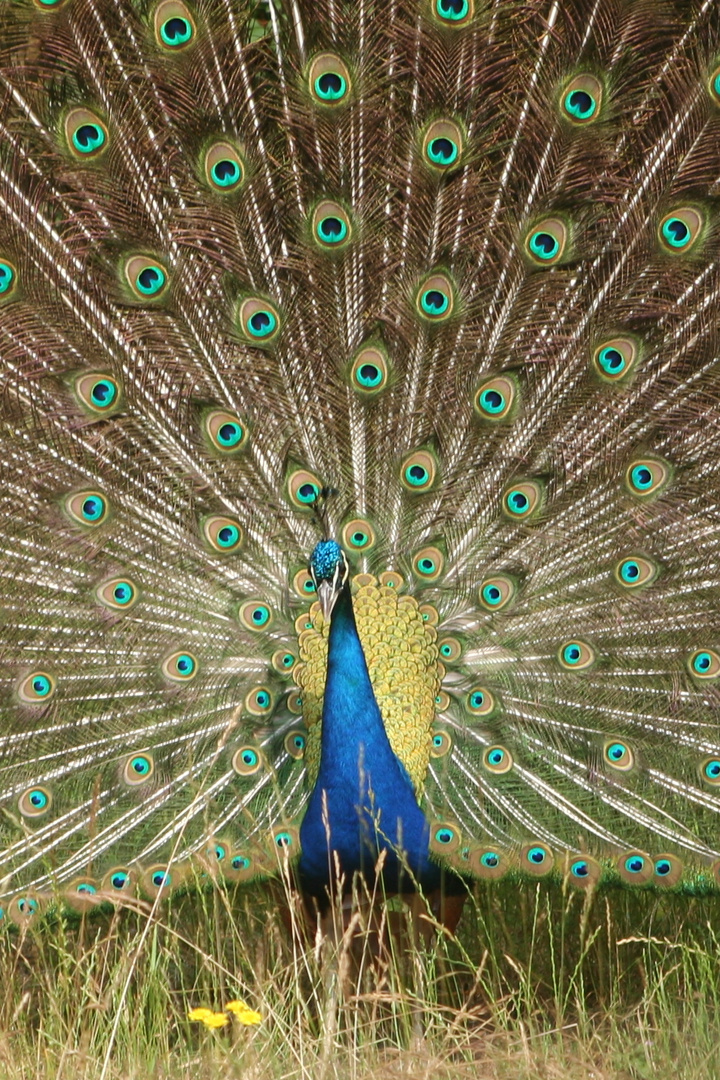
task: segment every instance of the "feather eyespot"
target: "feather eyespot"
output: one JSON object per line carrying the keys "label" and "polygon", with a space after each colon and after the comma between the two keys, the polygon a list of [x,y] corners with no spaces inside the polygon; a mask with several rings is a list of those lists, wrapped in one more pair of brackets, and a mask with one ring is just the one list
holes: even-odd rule
{"label": "feather eyespot", "polygon": [[488,716],[494,711],[495,703],[493,696],[487,689],[480,687],[474,687],[468,694],[466,700],[466,708],[469,713],[474,716]]}
{"label": "feather eyespot", "polygon": [[109,144],[108,129],[99,117],[88,109],[84,108],[74,108],[69,111],[64,121],[64,131],[68,147],[74,156],[85,160],[96,159],[102,156]]}
{"label": "feather eyespot", "polygon": [[453,742],[451,736],[445,731],[438,730],[433,733],[431,743],[430,753],[432,758],[440,758],[448,755],[452,748]]}
{"label": "feather eyespot", "polygon": [[517,590],[516,584],[508,575],[498,574],[484,580],[479,589],[479,599],[482,606],[489,611],[499,611],[508,606],[514,598]]}
{"label": "feather eyespot", "polygon": [[711,75],[709,81],[708,85],[711,97],[713,101],[716,105],[720,105],[720,68],[716,68]]}
{"label": "feather eyespot", "polygon": [[532,263],[539,266],[549,266],[558,262],[565,255],[568,239],[568,230],[564,222],[558,218],[547,218],[537,223],[527,234],[525,245],[526,251]]}
{"label": "feather eyespot", "polygon": [[450,120],[437,120],[430,124],[425,133],[422,146],[424,158],[429,165],[438,170],[445,171],[458,164],[461,158],[463,150],[463,137],[462,132],[458,124]]}
{"label": "feather eyespot", "polygon": [[231,554],[241,550],[244,538],[244,533],[240,524],[237,520],[224,516],[214,515],[204,519],[201,525],[202,535],[211,549],[221,554]]}
{"label": "feather eyespot", "polygon": [[427,546],[416,553],[413,557],[411,565],[416,577],[425,582],[434,582],[440,577],[443,571],[445,559],[443,554],[437,547]]}
{"label": "feather eyespot", "polygon": [[474,402],[475,411],[481,419],[496,422],[505,420],[509,418],[517,397],[517,388],[513,379],[508,376],[498,376],[483,383],[475,393]]}
{"label": "feather eyespot", "polygon": [[105,893],[130,893],[136,884],[136,874],[127,867],[114,867],[106,873],[101,883],[101,890]]}
{"label": "feather eyespot", "polygon": [[203,421],[203,427],[213,449],[224,455],[235,454],[247,444],[248,433],[246,426],[237,415],[225,411],[213,410],[205,415]]}
{"label": "feather eyespot", "polygon": [[339,248],[345,246],[350,240],[352,233],[351,223],[349,217],[345,211],[338,203],[328,200],[323,200],[315,209],[312,219],[313,236],[323,248]]}
{"label": "feather eyespot", "polygon": [[444,637],[438,643],[438,652],[444,663],[455,663],[461,658],[463,651],[462,643],[456,638],[452,637]]}
{"label": "feather eyespot", "polygon": [[616,565],[614,573],[617,581],[623,588],[631,590],[651,583],[657,577],[658,567],[650,560],[642,556],[637,555],[624,559]]}
{"label": "feather eyespot", "polygon": [[95,372],[80,374],[75,381],[75,391],[81,405],[92,414],[101,415],[110,415],[117,410],[120,404],[120,386],[117,380],[109,375]]}
{"label": "feather eyespot", "polygon": [[26,818],[37,818],[43,816],[48,813],[52,805],[52,795],[48,789],[40,785],[36,785],[23,792],[18,801],[18,808],[21,815]]}
{"label": "feather eyespot", "polygon": [[479,847],[470,850],[469,863],[472,874],[479,879],[488,880],[494,880],[503,876],[509,868],[509,859],[506,853],[495,847]]}
{"label": "feather eyespot", "polygon": [[658,459],[642,458],[634,461],[628,466],[625,476],[625,484],[630,493],[636,497],[646,499],[659,493],[667,484],[670,478],[670,468],[667,463]]}
{"label": "feather eyespot", "polygon": [[597,120],[601,111],[603,95],[603,85],[596,77],[588,74],[576,76],[565,88],[562,95],[562,116],[572,124],[580,126],[589,124]]}
{"label": "feather eyespot", "polygon": [[571,884],[580,889],[588,889],[601,879],[602,869],[599,863],[588,855],[582,854],[572,858],[568,868],[568,878]]}
{"label": "feather eyespot", "polygon": [[282,854],[294,856],[298,854],[300,845],[298,830],[293,827],[285,826],[272,832],[270,838],[270,842],[273,849],[280,854]]}
{"label": "feather eyespot", "polygon": [[675,885],[680,881],[684,869],[682,860],[672,854],[662,854],[654,857],[652,861],[654,874],[653,879],[653,883],[664,887],[671,887]]}
{"label": "feather eyespot", "polygon": [[256,298],[247,298],[240,303],[238,310],[238,318],[240,329],[250,342],[257,345],[269,344],[277,336],[280,326],[280,318],[275,308],[267,301]]}
{"label": "feather eyespot", "polygon": [[144,301],[156,301],[164,297],[168,289],[169,281],[168,275],[164,267],[153,256],[135,255],[126,260],[124,266],[124,277],[132,292],[134,298]]}
{"label": "feather eyespot", "polygon": [[693,677],[703,680],[715,680],[720,674],[720,656],[714,649],[705,648],[696,651],[692,653],[687,662],[690,673]]}
{"label": "feather eyespot", "polygon": [[224,195],[237,191],[243,183],[245,176],[245,168],[243,160],[240,154],[230,142],[220,141],[211,145],[207,150],[204,157],[204,175],[209,186],[214,190]]}
{"label": "feather eyespot", "polygon": [[376,534],[372,525],[365,519],[355,518],[345,524],[342,529],[341,536],[342,545],[350,552],[366,553],[373,548],[376,542]]}
{"label": "feather eyespot", "polygon": [[506,516],[515,520],[526,520],[532,517],[542,504],[543,489],[538,481],[529,480],[518,482],[510,486],[504,493],[502,499],[502,507]]}
{"label": "feather eyespot", "polygon": [[152,755],[147,752],[143,752],[133,754],[125,761],[122,772],[122,778],[125,784],[131,787],[136,787],[141,786],[146,783],[153,777],[155,770],[155,764]]}
{"label": "feather eyespot", "polygon": [[699,766],[699,774],[702,781],[706,784],[716,787],[720,786],[720,757],[716,756],[711,756],[702,760]]}
{"label": "feather eyespot", "polygon": [[603,381],[612,382],[618,382],[628,377],[636,364],[639,353],[636,343],[631,338],[618,336],[601,343],[593,352],[593,363],[597,374]]}
{"label": "feather eyespot", "polygon": [[644,885],[653,877],[655,870],[653,861],[644,853],[637,851],[631,851],[620,855],[616,861],[616,868],[622,880],[629,884],[636,885]]}
{"label": "feather eyespot", "polygon": [[455,304],[454,289],[449,279],[443,274],[435,274],[425,280],[418,290],[416,297],[416,309],[421,317],[432,322],[444,321],[452,315]]}
{"label": "feather eyespot", "polygon": [[244,706],[246,711],[255,716],[263,716],[268,715],[272,711],[274,704],[273,698],[267,687],[259,686],[249,691],[244,700]]}
{"label": "feather eyespot", "polygon": [[317,476],[304,469],[295,469],[289,475],[287,481],[287,491],[290,501],[296,508],[306,510],[311,509],[318,501],[324,488]]}
{"label": "feather eyespot", "polygon": [[261,600],[250,600],[241,605],[239,612],[239,620],[242,626],[251,631],[264,631],[268,629],[272,623],[273,615],[271,608]]}
{"label": "feather eyespot", "polygon": [[503,775],[512,770],[514,762],[512,754],[504,747],[500,745],[495,745],[486,749],[483,754],[483,766],[487,771],[497,775]]}
{"label": "feather eyespot", "polygon": [[36,671],[24,677],[17,687],[17,693],[20,700],[23,704],[34,705],[43,704],[51,699],[56,690],[56,681],[54,676],[42,671]]}
{"label": "feather eyespot", "polygon": [[302,731],[292,730],[285,736],[284,745],[288,755],[296,760],[300,760],[304,757],[307,739],[305,734]]}
{"label": "feather eyespot", "polygon": [[633,770],[636,762],[635,755],[631,747],[623,739],[610,739],[605,741],[603,748],[603,759],[606,764],[617,771],[628,772]]}
{"label": "feather eyespot", "polygon": [[546,844],[531,842],[522,846],[520,853],[520,865],[523,870],[535,877],[542,877],[552,872],[554,868],[554,856],[552,851]]}
{"label": "feather eyespot", "polygon": [[185,683],[190,681],[197,675],[199,668],[196,658],[190,652],[178,651],[173,653],[162,662],[161,669],[162,674],[169,680],[176,683]]}
{"label": "feather eyespot", "polygon": [[426,492],[432,488],[437,478],[437,465],[434,457],[430,452],[421,450],[410,455],[402,464],[400,476],[404,487],[409,491],[415,493]]}
{"label": "feather eyespot", "polygon": [[431,824],[430,831],[430,849],[437,854],[444,855],[449,855],[457,851],[460,846],[462,837],[459,827],[453,823],[447,822],[436,822]]}
{"label": "feather eyespot", "polygon": [[294,574],[292,580],[292,586],[296,594],[302,599],[307,600],[316,598],[317,590],[314,579],[307,569],[301,569]]}
{"label": "feather eyespot", "polygon": [[14,265],[6,259],[0,257],[0,301],[4,301],[13,298],[17,290],[18,276],[17,271]]}
{"label": "feather eyespot", "polygon": [[424,623],[430,626],[438,626],[440,619],[438,610],[432,604],[422,604],[418,609],[422,618]]}
{"label": "feather eyespot", "polygon": [[354,390],[366,397],[372,397],[385,388],[388,378],[388,365],[386,356],[380,348],[375,346],[365,346],[354,358],[350,372],[350,378]]}
{"label": "feather eyespot", "polygon": [[337,55],[329,53],[321,53],[311,61],[308,72],[308,84],[312,95],[317,103],[325,107],[334,108],[339,106],[346,102],[351,89],[351,81],[347,66]]}
{"label": "feather eyespot", "polygon": [[72,494],[65,499],[64,505],[66,512],[73,522],[79,525],[93,528],[100,525],[107,519],[109,512],[109,504],[104,495],[96,491],[84,491]]}
{"label": "feather eyespot", "polygon": [[472,20],[474,5],[473,0],[431,0],[431,9],[435,17],[442,23],[448,26],[458,27]]}
{"label": "feather eyespot", "polygon": [[276,672],[281,675],[287,676],[291,675],[298,658],[296,654],[288,649],[279,649],[274,652],[271,659],[271,665]]}
{"label": "feather eyespot", "polygon": [[232,758],[232,767],[237,774],[245,776],[253,775],[261,769],[262,765],[262,760],[259,753],[254,747],[248,746],[244,746],[236,750]]}
{"label": "feather eyespot", "polygon": [[139,596],[138,590],[135,584],[127,578],[117,577],[103,583],[97,587],[95,596],[102,605],[112,610],[125,612],[131,610],[137,601]]}
{"label": "feather eyespot", "polygon": [[572,640],[563,644],[558,651],[558,659],[563,669],[576,671],[587,669],[595,662],[595,653],[591,646],[581,640]]}
{"label": "feather eyespot", "polygon": [[178,0],[163,0],[155,10],[154,24],[156,40],[162,49],[173,51],[179,51],[190,45],[196,35],[196,25],[187,7]]}
{"label": "feather eyespot", "polygon": [[666,214],[662,219],[658,228],[658,234],[661,246],[666,252],[677,254],[689,252],[697,242],[703,231],[704,221],[704,216],[699,210],[692,207],[683,207]]}

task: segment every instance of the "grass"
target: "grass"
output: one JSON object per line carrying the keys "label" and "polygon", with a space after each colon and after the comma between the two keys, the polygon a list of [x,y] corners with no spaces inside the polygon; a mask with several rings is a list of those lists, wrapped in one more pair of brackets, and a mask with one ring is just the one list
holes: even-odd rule
{"label": "grass", "polygon": [[[221,890],[191,892],[156,910],[89,911],[81,917],[50,919],[0,933],[0,1079],[126,1080],[133,1078],[280,1080],[390,1080],[395,1077],[440,1080],[561,1080],[636,1080],[672,1074],[678,1080],[707,1080],[717,1077],[720,1040],[720,901],[618,889],[589,897],[551,885],[506,880],[477,888],[466,904],[456,939],[440,933],[429,947],[395,944],[392,955],[374,962],[363,936],[301,947],[289,936],[278,914],[278,896],[265,885],[232,893]],[[262,1023],[247,1027],[234,1019],[216,1031],[188,1019],[188,1010],[202,1005],[217,1011],[237,997],[262,1014]]]}

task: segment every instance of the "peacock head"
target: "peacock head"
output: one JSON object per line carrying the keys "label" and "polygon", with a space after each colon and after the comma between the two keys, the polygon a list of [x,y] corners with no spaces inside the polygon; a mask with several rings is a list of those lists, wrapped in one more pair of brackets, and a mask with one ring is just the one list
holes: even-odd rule
{"label": "peacock head", "polygon": [[339,595],[348,578],[349,568],[345,554],[339,544],[333,540],[322,540],[316,544],[310,559],[310,573],[313,579],[324,619],[328,620]]}

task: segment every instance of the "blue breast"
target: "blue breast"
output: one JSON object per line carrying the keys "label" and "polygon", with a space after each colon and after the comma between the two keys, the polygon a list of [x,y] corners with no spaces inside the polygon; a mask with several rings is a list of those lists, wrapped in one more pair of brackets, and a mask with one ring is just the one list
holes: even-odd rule
{"label": "blue breast", "polygon": [[382,877],[387,890],[411,891],[413,885],[394,849],[401,849],[413,877],[427,890],[438,887],[441,871],[428,857],[429,825],[417,802],[409,775],[391,748],[375,697],[354,618],[349,587],[345,584],[333,610],[329,638],[327,674],[322,719],[321,759],[319,773],[300,830],[302,852],[298,870],[304,890],[320,894],[335,875],[330,853],[336,851],[348,888],[354,871],[360,871],[372,878],[379,851],[387,851]]}

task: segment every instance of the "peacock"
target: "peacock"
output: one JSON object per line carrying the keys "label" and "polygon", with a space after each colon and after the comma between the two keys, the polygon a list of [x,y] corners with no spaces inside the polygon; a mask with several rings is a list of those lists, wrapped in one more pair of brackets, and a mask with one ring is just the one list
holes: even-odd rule
{"label": "peacock", "polygon": [[581,890],[640,887],[702,895],[720,891],[720,16],[714,0],[6,0],[0,14],[0,356],[1,360],[0,903],[6,922],[24,923],[50,909],[161,900],[196,881],[241,883],[286,876],[320,907],[359,880],[388,894],[463,896],[478,881],[552,879]]}

